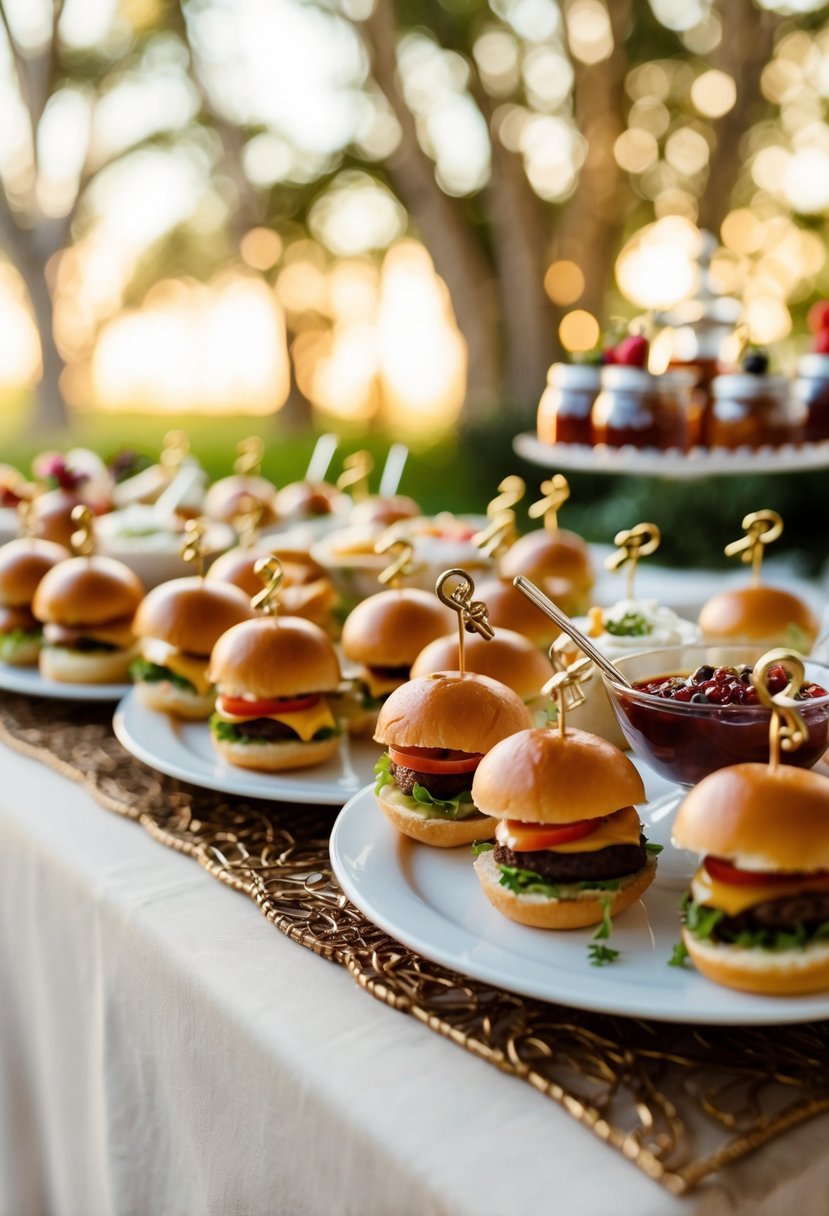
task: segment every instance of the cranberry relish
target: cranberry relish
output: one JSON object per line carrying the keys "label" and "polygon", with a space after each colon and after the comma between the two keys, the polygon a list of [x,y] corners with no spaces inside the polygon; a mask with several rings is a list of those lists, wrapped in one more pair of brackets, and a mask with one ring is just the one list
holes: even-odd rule
{"label": "cranberry relish", "polygon": [[[702,665],[687,677],[676,675],[661,676],[637,682],[633,685],[639,691],[667,700],[697,704],[728,705],[759,705],[758,694],[750,682],[751,667],[744,664],[738,667]],[[781,664],[769,668],[768,683],[771,694],[782,692],[790,679]],[[795,700],[804,701],[826,696],[827,690],[813,682],[805,682],[797,693]]]}

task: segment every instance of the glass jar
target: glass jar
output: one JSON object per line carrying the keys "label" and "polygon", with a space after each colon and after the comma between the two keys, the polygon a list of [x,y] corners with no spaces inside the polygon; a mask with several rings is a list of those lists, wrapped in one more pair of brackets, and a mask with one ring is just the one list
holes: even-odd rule
{"label": "glass jar", "polygon": [[792,394],[806,409],[806,417],[803,438],[808,441],[817,442],[829,439],[829,355],[814,353],[802,356],[798,364],[798,375],[793,385]]}
{"label": "glass jar", "polygon": [[804,403],[796,398],[790,390],[789,380],[781,376],[756,375],[748,373],[735,373],[718,376],[712,382],[713,404],[710,417],[710,446],[734,449],[742,447],[757,448],[766,446],[777,447],[802,441],[808,411]]}
{"label": "glass jar", "polygon": [[544,443],[591,444],[590,414],[600,388],[601,367],[597,365],[556,363],[551,366],[547,375],[547,385],[539,403],[537,419],[538,438]]}
{"label": "glass jar", "polygon": [[610,365],[602,369],[600,393],[595,402],[591,417],[592,443],[618,447],[629,445],[639,448],[674,449],[687,450],[689,443],[688,422],[694,378],[686,373],[676,372],[654,375],[640,368]]}

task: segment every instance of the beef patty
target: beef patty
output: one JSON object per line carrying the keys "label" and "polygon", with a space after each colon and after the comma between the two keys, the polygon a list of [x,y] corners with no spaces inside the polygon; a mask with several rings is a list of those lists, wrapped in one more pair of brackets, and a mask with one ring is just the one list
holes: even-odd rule
{"label": "beef patty", "polygon": [[437,799],[451,799],[471,789],[474,773],[444,774],[423,773],[397,764],[392,761],[390,767],[396,786],[406,795],[411,796],[414,785],[419,784]]}
{"label": "beef patty", "polygon": [[647,860],[645,837],[641,836],[639,845],[622,844],[609,846],[590,852],[559,853],[549,850],[542,850],[530,852],[516,852],[496,842],[494,849],[494,860],[499,864],[531,871],[553,882],[567,883],[594,880],[606,880],[631,875],[643,867]]}
{"label": "beef patty", "polygon": [[742,932],[773,931],[789,931],[796,925],[804,925],[808,930],[829,921],[829,892],[814,892],[791,896],[786,896],[756,905],[738,915],[724,918],[717,923],[714,932],[714,937],[737,935]]}

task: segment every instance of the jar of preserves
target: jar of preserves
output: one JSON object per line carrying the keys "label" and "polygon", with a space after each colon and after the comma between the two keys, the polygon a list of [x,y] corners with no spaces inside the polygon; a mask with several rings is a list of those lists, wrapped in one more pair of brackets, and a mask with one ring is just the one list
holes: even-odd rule
{"label": "jar of preserves", "polygon": [[556,363],[551,366],[547,375],[547,385],[539,403],[537,419],[538,438],[544,443],[591,444],[591,410],[600,389],[601,366],[597,365]]}
{"label": "jar of preserves", "polygon": [[694,378],[683,371],[655,375],[637,367],[610,365],[602,370],[600,392],[593,407],[591,418],[592,443],[617,447],[631,445],[638,448],[674,449],[687,450],[689,443],[688,422]]}
{"label": "jar of preserves", "polygon": [[755,448],[768,446],[777,447],[802,441],[808,412],[807,406],[790,391],[790,383],[785,377],[736,372],[715,377],[711,385],[713,403],[710,418],[710,446],[733,449],[742,447]]}
{"label": "jar of preserves", "polygon": [[797,377],[793,384],[792,393],[794,397],[806,410],[803,437],[806,441],[817,442],[829,439],[829,354],[814,353],[803,356],[799,361]]}

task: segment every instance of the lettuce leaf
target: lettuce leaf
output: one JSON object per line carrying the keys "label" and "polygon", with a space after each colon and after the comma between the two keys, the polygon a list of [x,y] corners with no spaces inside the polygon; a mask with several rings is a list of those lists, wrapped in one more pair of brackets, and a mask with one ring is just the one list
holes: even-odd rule
{"label": "lettuce leaf", "polygon": [[756,949],[774,952],[805,948],[814,943],[829,940],[829,921],[810,927],[798,922],[785,930],[766,928],[736,932],[720,926],[726,914],[721,910],[696,903],[692,898],[688,897],[683,906],[684,925],[697,940],[710,940],[747,949]]}
{"label": "lettuce leaf", "polygon": [[393,783],[393,776],[391,772],[391,762],[389,754],[386,752],[381,755],[374,767],[376,778],[374,791],[375,795],[379,795],[384,788],[389,784]]}
{"label": "lettuce leaf", "polygon": [[195,694],[197,690],[194,684],[185,678],[173,672],[170,668],[150,662],[142,657],[131,662],[129,670],[133,680],[149,683],[168,681],[175,686],[181,689]]}
{"label": "lettuce leaf", "polygon": [[31,631],[16,629],[0,634],[0,661],[5,661],[7,657],[12,657],[19,648],[25,645],[42,641],[42,632],[39,628]]}
{"label": "lettuce leaf", "polygon": [[[454,820],[464,819],[478,812],[469,791],[464,791],[453,799],[440,799],[434,796],[422,785],[415,783],[411,795],[407,795],[394,786],[394,797],[400,804],[429,818],[440,818]],[[384,753],[378,760],[374,768],[376,776],[374,791],[377,796],[388,786],[395,782],[391,770],[391,761],[388,753]]]}
{"label": "lettuce leaf", "polygon": [[586,891],[615,891],[620,889],[622,879],[596,880],[589,880],[567,883],[556,883],[532,871],[500,864],[501,875],[500,884],[516,894],[540,894],[556,899],[574,898],[580,893]]}

